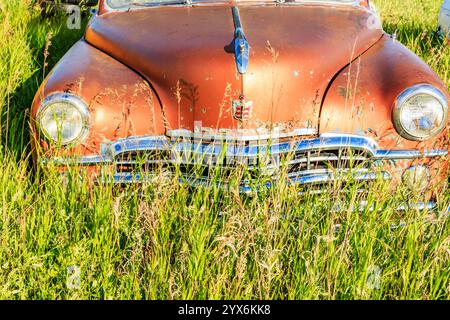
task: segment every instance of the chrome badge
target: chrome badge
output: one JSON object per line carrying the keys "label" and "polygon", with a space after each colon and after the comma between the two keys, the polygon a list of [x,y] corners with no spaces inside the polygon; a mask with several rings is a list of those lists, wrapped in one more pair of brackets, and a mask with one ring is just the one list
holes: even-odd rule
{"label": "chrome badge", "polygon": [[240,121],[245,121],[249,119],[251,112],[253,104],[253,101],[237,100],[233,100],[232,104],[233,114],[233,118]]}

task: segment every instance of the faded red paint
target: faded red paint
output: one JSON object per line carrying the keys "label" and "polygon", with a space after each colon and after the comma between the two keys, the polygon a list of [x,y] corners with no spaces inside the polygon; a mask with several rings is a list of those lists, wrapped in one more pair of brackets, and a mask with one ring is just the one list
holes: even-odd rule
{"label": "faded red paint", "polygon": [[397,96],[408,87],[421,83],[428,83],[441,90],[450,102],[450,97],[446,86],[432,70],[418,57],[400,43],[385,35],[382,40],[378,42],[369,50],[340,72],[328,90],[321,112],[320,127],[320,132],[331,132],[364,134],[373,138],[385,149],[422,149],[426,148],[443,149],[448,148],[448,135],[446,130],[436,138],[422,142],[412,141],[402,138],[393,127],[392,118],[393,105]]}
{"label": "faded red paint", "polygon": [[370,14],[365,10],[344,6],[340,7],[312,6],[278,7],[274,6],[260,7],[249,6],[239,9],[246,36],[251,46],[248,72],[244,76],[244,91],[247,99],[254,101],[254,112],[248,127],[258,127],[261,123],[266,124],[282,123],[297,127],[317,127],[320,108],[325,91],[333,77],[340,69],[365,51],[382,37],[382,30],[365,28]]}
{"label": "faded red paint", "polygon": [[[217,6],[183,7],[160,7],[103,15],[93,21],[86,33],[87,41],[142,74],[152,85],[160,97],[171,126],[193,129],[194,121],[200,121],[204,127],[213,128],[252,128],[282,123],[302,127],[316,125],[323,95],[333,76],[345,65],[366,50],[382,36],[382,30],[365,28],[370,13],[365,10],[346,6],[337,7],[317,6],[240,6],[240,14],[244,30],[251,47],[249,68],[242,82],[236,68],[233,51],[227,47],[233,41],[234,28],[230,5]],[[254,106],[251,120],[242,124],[233,119],[229,105],[231,99],[237,99],[242,92],[247,100],[252,100]],[[181,90],[181,99],[177,100],[176,89]],[[331,55],[329,48],[334,48]]]}
{"label": "faded red paint", "polygon": [[[71,48],[52,71],[37,93],[32,106],[31,115],[34,120],[43,98],[54,92],[69,92],[79,95],[89,106],[91,114],[91,132],[86,142],[73,150],[69,150],[69,154],[98,154],[100,150],[100,144],[106,141],[113,141],[119,138],[133,135],[164,134],[161,107],[153,91],[141,77],[122,64],[89,45],[85,41],[81,41]],[[45,149],[47,144],[42,140],[42,145]]]}

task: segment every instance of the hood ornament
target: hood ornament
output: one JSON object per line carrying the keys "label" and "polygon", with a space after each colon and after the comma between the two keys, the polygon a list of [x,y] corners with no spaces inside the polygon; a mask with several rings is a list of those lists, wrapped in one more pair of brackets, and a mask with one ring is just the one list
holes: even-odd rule
{"label": "hood ornament", "polygon": [[239,10],[237,7],[232,7],[232,12],[234,23],[235,30],[234,37],[234,50],[236,65],[239,73],[244,74],[247,69],[249,58],[249,45],[247,40],[245,37],[243,29],[241,23],[240,19]]}

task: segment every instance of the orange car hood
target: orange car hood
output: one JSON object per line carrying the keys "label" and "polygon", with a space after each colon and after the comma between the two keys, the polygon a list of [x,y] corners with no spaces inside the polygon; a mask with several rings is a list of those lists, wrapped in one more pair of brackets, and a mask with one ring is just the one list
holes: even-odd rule
{"label": "orange car hood", "polygon": [[[347,6],[304,5],[300,6],[250,5],[239,5],[241,23],[250,48],[248,69],[244,75],[238,74],[233,50],[230,45],[234,38],[233,16],[229,5],[204,5],[200,6],[166,6],[102,14],[92,20],[86,32],[86,41],[120,61],[145,77],[156,91],[162,105],[168,129],[183,128],[192,130],[247,129],[274,127],[293,128],[317,127],[321,103],[326,89],[337,72],[380,39],[383,33],[367,9]],[[231,101],[244,98],[249,107],[248,120],[235,120]]]}

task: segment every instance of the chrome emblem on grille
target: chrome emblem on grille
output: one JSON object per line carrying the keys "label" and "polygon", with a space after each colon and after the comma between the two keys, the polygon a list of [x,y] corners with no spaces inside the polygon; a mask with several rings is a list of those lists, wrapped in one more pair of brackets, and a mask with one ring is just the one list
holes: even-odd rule
{"label": "chrome emblem on grille", "polygon": [[232,104],[233,114],[233,118],[240,121],[244,121],[248,120],[251,114],[252,107],[253,105],[253,101],[235,100],[233,100]]}

